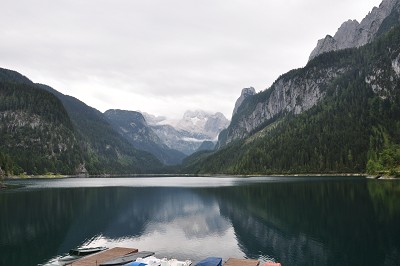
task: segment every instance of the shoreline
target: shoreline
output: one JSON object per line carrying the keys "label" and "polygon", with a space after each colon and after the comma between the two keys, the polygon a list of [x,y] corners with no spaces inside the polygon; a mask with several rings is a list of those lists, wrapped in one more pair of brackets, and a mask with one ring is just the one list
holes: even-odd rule
{"label": "shoreline", "polygon": [[257,177],[269,176],[282,177],[365,177],[366,179],[385,180],[400,180],[400,179],[393,176],[381,175],[371,175],[363,173],[308,173],[306,174],[254,174],[244,175],[222,174],[113,174],[91,175],[34,175],[12,176],[7,176],[0,180],[0,189],[6,187],[3,181],[14,180],[37,179],[47,179],[88,178],[128,178],[132,177],[135,178],[168,177],[213,177],[217,178],[232,177],[244,178]]}

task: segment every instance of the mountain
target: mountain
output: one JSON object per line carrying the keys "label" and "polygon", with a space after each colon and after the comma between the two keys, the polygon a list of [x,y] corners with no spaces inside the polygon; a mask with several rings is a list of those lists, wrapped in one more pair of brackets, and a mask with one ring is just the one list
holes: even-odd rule
{"label": "mountain", "polygon": [[158,117],[145,113],[144,116],[149,125],[158,136],[169,148],[177,150],[187,155],[190,155],[196,151],[204,141],[213,141],[215,142],[220,132],[229,125],[229,122],[222,113],[216,113],[214,114],[198,110],[196,111],[186,111],[182,118],[177,121],[170,121],[163,117]]}
{"label": "mountain", "polygon": [[180,164],[186,155],[178,151],[170,149],[167,145],[165,145],[153,130],[147,123],[143,115],[139,112],[120,110],[107,110],[104,114],[110,123],[118,133],[131,143],[135,148],[149,152],[155,156],[163,163],[167,165],[173,165]]}
{"label": "mountain", "polygon": [[114,130],[102,113],[78,100],[72,97],[64,95],[50,87],[42,84],[36,84],[17,72],[5,69],[0,69],[0,166],[8,175],[25,173],[30,174],[45,174],[49,173],[70,174],[84,174],[141,173],[153,170],[161,167],[161,163],[149,153],[137,150]]}
{"label": "mountain", "polygon": [[154,156],[147,152],[135,149],[132,145],[117,132],[113,128],[103,113],[89,106],[75,98],[61,93],[48,86],[39,83],[37,86],[52,93],[61,100],[72,122],[78,138],[81,148],[84,153],[85,166],[90,174],[111,174],[134,173],[142,173],[152,171],[161,167],[161,163]]}
{"label": "mountain", "polygon": [[214,150],[215,146],[215,144],[211,141],[204,141],[197,150],[196,152],[201,151],[210,151]]}
{"label": "mountain", "polygon": [[225,118],[223,114],[218,112],[214,114],[199,110],[194,111],[186,111],[182,119],[177,122],[175,126],[177,129],[193,133],[202,134],[208,136],[211,140],[217,138],[220,131],[226,128],[229,124],[229,120]]}
{"label": "mountain", "polygon": [[53,173],[76,174],[81,172],[83,160],[83,155],[74,131],[73,125],[67,113],[60,100],[50,93],[39,88],[28,79],[17,72],[5,69],[0,69],[0,167],[7,175],[27,173],[28,174],[42,174]]}
{"label": "mountain", "polygon": [[248,88],[246,88],[242,89],[241,95],[237,100],[235,104],[233,112],[232,117],[236,114],[238,109],[245,99],[256,94],[255,89],[252,87]]}
{"label": "mountain", "polygon": [[349,20],[343,23],[334,36],[327,35],[324,39],[319,40],[317,45],[310,55],[310,60],[323,53],[331,51],[335,51],[348,48],[360,47],[374,40],[382,34],[400,22],[400,2],[397,0],[384,0],[379,7],[375,7],[360,23],[355,20]]}
{"label": "mountain", "polygon": [[388,27],[389,32],[382,32],[380,37],[361,47],[324,53],[311,60],[304,68],[293,70],[279,77],[270,88],[245,99],[239,107],[226,131],[221,132],[217,151],[200,154],[198,158],[190,158],[189,163],[183,166],[183,172],[198,173],[259,174],[280,173],[387,173],[399,176],[400,169],[400,27]]}

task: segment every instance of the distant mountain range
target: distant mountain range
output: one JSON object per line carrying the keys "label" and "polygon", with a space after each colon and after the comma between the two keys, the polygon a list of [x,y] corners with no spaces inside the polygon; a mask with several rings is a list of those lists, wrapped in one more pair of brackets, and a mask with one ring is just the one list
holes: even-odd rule
{"label": "distant mountain range", "polygon": [[212,142],[216,143],[219,133],[229,125],[229,120],[221,113],[216,113],[214,114],[199,110],[195,111],[186,111],[182,118],[177,121],[172,121],[168,120],[164,117],[158,117],[145,113],[143,113],[150,126],[162,141],[169,147],[177,150],[187,155],[190,155],[199,149],[203,142]]}
{"label": "distant mountain range", "polygon": [[143,115],[139,112],[120,110],[107,110],[104,114],[110,123],[119,134],[132,144],[135,148],[149,152],[158,158],[163,164],[172,165],[180,164],[186,155],[179,151],[171,148],[167,146],[147,123]]}
{"label": "distant mountain range", "polygon": [[[36,84],[15,71],[0,69],[0,174],[43,174],[47,173],[82,174],[161,173],[165,170],[191,174],[227,174],[360,173],[400,176],[400,0],[384,0],[378,8],[374,8],[361,22],[347,20],[333,37],[329,35],[319,41],[306,66],[281,75],[268,89],[257,93],[252,87],[244,89],[236,102],[230,123],[221,113],[211,114],[201,111],[187,111],[179,121],[169,121],[164,117],[158,117],[145,113],[121,110],[108,110],[104,114],[72,97],[64,95],[45,85]],[[165,165],[176,166],[163,169]]]}
{"label": "distant mountain range", "polygon": [[[120,110],[108,110],[104,114],[73,97],[65,95],[46,85],[36,84],[17,72],[0,68],[0,173],[6,175],[23,173],[40,175],[47,174],[93,175],[135,173],[159,173],[164,165],[179,165],[184,158],[197,150],[203,142],[211,139],[215,141],[220,129],[228,125],[229,121],[221,114],[209,114],[200,111],[193,113],[187,112],[195,122],[189,130],[177,129],[167,125],[157,126],[148,125],[143,115],[139,112]],[[180,124],[190,127],[190,123],[185,122]]]}

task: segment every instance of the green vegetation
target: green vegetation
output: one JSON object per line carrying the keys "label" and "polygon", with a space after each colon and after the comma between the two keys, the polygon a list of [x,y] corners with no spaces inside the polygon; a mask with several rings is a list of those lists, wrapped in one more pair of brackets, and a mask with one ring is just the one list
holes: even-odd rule
{"label": "green vegetation", "polygon": [[[400,28],[395,28],[378,41],[359,49],[351,49],[323,54],[310,62],[305,68],[291,71],[279,78],[292,79],[306,75],[310,69],[318,69],[329,68],[346,70],[323,89],[326,95],[320,103],[309,110],[299,115],[283,114],[266,123],[245,140],[238,140],[207,156],[202,155],[192,159],[183,166],[183,172],[200,173],[255,174],[265,174],[280,173],[284,174],[305,173],[381,173],[398,176],[400,164],[400,79],[392,68],[392,62],[400,53]],[[250,114],[259,102],[266,101],[271,93],[270,89],[247,99],[238,111],[239,115]],[[367,81],[370,76],[374,76],[375,92]],[[232,123],[238,122],[238,117],[234,117]],[[315,79],[323,79],[325,76],[316,76]]]}
{"label": "green vegetation", "polygon": [[37,85],[55,95],[61,100],[73,124],[81,150],[82,148],[86,168],[90,174],[119,174],[140,173],[153,172],[157,169],[161,168],[162,164],[150,153],[135,149],[127,140],[120,136],[110,124],[102,113],[95,109],[88,106],[74,97],[64,95],[45,85]]}
{"label": "green vegetation", "polygon": [[69,96],[65,96],[45,85],[34,84],[30,80],[16,72],[0,68],[0,166],[5,175],[41,175],[76,174],[79,168],[83,166],[92,174],[142,173],[161,166],[160,162],[150,154],[134,149],[128,142],[118,135],[100,112]]}
{"label": "green vegetation", "polygon": [[51,94],[43,90],[36,88],[32,85],[16,82],[8,82],[4,80],[0,82],[0,133],[2,137],[0,140],[0,165],[6,175],[16,175],[26,172],[29,174],[43,174],[50,172],[71,174],[75,173],[75,169],[81,160],[81,153],[78,147],[73,131],[72,124],[61,102]]}

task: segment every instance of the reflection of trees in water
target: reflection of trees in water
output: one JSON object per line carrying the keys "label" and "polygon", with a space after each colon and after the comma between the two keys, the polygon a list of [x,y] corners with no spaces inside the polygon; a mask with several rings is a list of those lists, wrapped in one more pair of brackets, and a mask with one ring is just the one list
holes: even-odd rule
{"label": "reflection of trees in water", "polygon": [[[256,258],[263,254],[271,254],[286,265],[342,265],[359,265],[363,263],[367,265],[380,265],[384,261],[388,261],[387,266],[398,257],[400,246],[400,237],[399,230],[390,224],[380,222],[374,212],[374,203],[371,199],[367,187],[367,182],[359,181],[353,182],[349,181],[339,182],[321,181],[323,182],[276,183],[251,185],[243,187],[220,188],[215,190],[219,198],[222,214],[231,220],[243,251],[247,256]],[[400,220],[398,215],[395,219],[389,220],[397,225]]]}
{"label": "reflection of trees in water", "polygon": [[78,246],[101,234],[107,238],[114,239],[129,237],[137,237],[143,234],[149,223],[156,224],[174,223],[177,227],[181,228],[189,239],[224,232],[230,226],[219,215],[219,210],[215,200],[209,197],[200,197],[190,189],[178,188],[75,188],[73,189],[51,189],[0,194],[0,214],[8,214],[1,216],[0,233],[0,242],[1,248],[8,256],[0,256],[0,265],[28,265],[40,263],[44,260],[68,251],[72,247]]}
{"label": "reflection of trees in water", "polygon": [[0,265],[34,265],[57,254],[65,252],[72,247],[78,246],[97,235],[101,234],[110,239],[141,236],[149,230],[165,230],[171,225],[181,229],[189,240],[214,235],[223,235],[233,225],[240,248],[249,257],[257,258],[261,255],[270,255],[287,265],[359,265],[363,263],[367,265],[395,265],[400,256],[400,232],[398,226],[400,219],[400,206],[394,202],[398,199],[399,185],[392,183],[353,181],[317,181],[313,182],[273,183],[233,187],[207,188],[98,188],[46,189],[35,191],[9,192],[0,194],[0,249],[8,256],[0,256]]}

